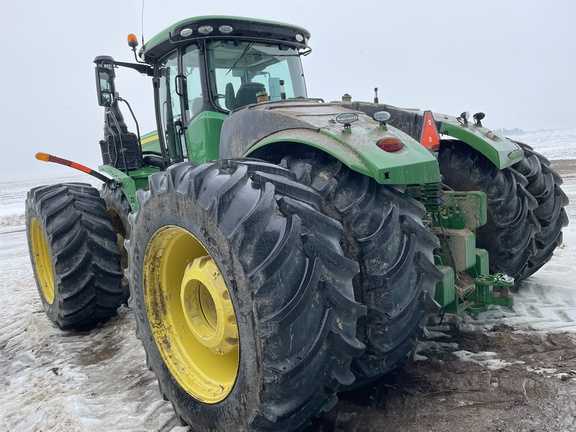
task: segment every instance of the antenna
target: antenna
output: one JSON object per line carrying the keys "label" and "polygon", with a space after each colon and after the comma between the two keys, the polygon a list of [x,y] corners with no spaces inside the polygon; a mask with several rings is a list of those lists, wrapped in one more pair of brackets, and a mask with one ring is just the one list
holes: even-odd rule
{"label": "antenna", "polygon": [[145,0],[142,0],[142,4],[141,19],[142,37],[141,36],[142,45],[146,44],[145,43],[144,34],[144,10]]}

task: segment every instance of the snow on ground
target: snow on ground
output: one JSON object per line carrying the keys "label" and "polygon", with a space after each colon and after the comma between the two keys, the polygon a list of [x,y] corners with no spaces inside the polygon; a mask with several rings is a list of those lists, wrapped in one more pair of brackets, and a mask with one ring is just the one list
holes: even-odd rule
{"label": "snow on ground", "polygon": [[516,135],[510,135],[509,138],[533,146],[536,151],[543,154],[550,160],[576,159],[576,151],[575,147],[576,141],[576,129],[564,129],[562,130],[538,131],[521,133]]}
{"label": "snow on ground", "polygon": [[33,276],[27,249],[24,215],[24,199],[28,189],[44,182],[81,181],[98,184],[85,176],[67,178],[2,184],[0,190],[0,431],[20,432],[37,431],[184,431],[175,418],[171,405],[160,398],[154,374],[146,369],[144,349],[136,338],[134,317],[128,308],[121,308],[116,318],[92,331],[83,333],[70,333],[59,331],[45,316]]}
{"label": "snow on ground", "polygon": [[41,306],[30,266],[23,226],[17,226],[13,233],[1,233],[0,280],[0,303],[2,307],[0,322],[0,430],[11,431],[160,431],[179,430],[171,406],[160,398],[154,375],[145,368],[143,348],[135,336],[135,324],[133,316],[128,309],[120,309],[118,317],[89,333],[66,333],[59,330],[48,321]]}
{"label": "snow on ground", "polygon": [[[0,184],[0,430],[5,431],[186,431],[176,421],[170,404],[160,398],[155,377],[146,369],[144,349],[136,338],[134,317],[128,308],[121,308],[116,318],[92,331],[84,333],[61,332],[50,323],[42,309],[29,261],[23,215],[26,191],[42,181]],[[556,251],[554,258],[542,270],[525,282],[516,295],[516,304],[512,309],[493,307],[479,314],[447,317],[442,325],[429,331],[429,341],[422,342],[428,350],[433,349],[435,336],[443,334],[443,324],[455,321],[461,330],[489,331],[499,324],[505,324],[520,332],[576,332],[576,289],[571,271],[576,261],[576,223],[564,229],[564,245]],[[513,138],[531,145],[551,159],[576,159],[576,130],[527,133]],[[484,362],[494,368],[508,367],[490,352],[473,353],[466,351],[457,351],[461,361]],[[567,210],[570,220],[576,220],[576,172],[564,176],[564,190],[571,200]],[[85,177],[75,177],[71,180],[96,183]],[[70,178],[46,180],[52,183]]]}

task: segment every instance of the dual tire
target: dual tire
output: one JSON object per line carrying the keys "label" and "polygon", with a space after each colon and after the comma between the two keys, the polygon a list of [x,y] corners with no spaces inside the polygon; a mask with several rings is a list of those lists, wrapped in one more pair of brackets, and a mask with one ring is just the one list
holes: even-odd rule
{"label": "dual tire", "polygon": [[424,206],[405,194],[401,187],[378,184],[375,180],[352,170],[335,158],[324,153],[295,152],[282,158],[280,164],[294,172],[299,182],[312,188],[322,197],[321,206],[324,213],[339,221],[344,227],[342,246],[346,257],[359,264],[360,271],[353,281],[355,297],[359,302],[367,306],[367,316],[360,321],[357,330],[357,336],[367,347],[363,355],[354,359],[353,370],[356,378],[351,388],[359,387],[387,373],[410,354],[430,314],[439,311],[438,305],[434,300],[435,285],[443,276],[433,263],[433,251],[438,245],[438,240],[423,224],[422,219],[426,212]]}
{"label": "dual tire", "polygon": [[356,339],[357,320],[366,310],[354,300],[352,277],[358,273],[357,264],[343,256],[339,243],[342,233],[340,224],[320,213],[316,206],[320,199],[313,190],[299,185],[290,171],[254,160],[224,160],[200,165],[182,163],[150,177],[149,190],[137,192],[139,211],[130,215],[131,235],[127,242],[129,260],[128,273],[137,325],[137,333],[145,348],[149,368],[157,375],[163,397],[171,401],[181,421],[199,431],[226,430],[300,430],[316,415],[331,408],[336,401],[335,393],[355,380],[350,368],[352,360],[363,352],[365,346]]}
{"label": "dual tire", "polygon": [[513,166],[501,170],[496,167],[484,156],[463,142],[454,140],[445,140],[440,144],[439,163],[445,184],[457,191],[478,190],[486,193],[488,201],[487,223],[477,230],[477,245],[489,251],[490,263],[490,272],[495,273],[504,273],[515,278],[516,287],[550,260],[554,251],[562,242],[562,230],[568,223],[565,207],[569,200],[561,189],[562,179],[550,166],[549,161],[526,144],[517,143],[524,151],[524,158]]}

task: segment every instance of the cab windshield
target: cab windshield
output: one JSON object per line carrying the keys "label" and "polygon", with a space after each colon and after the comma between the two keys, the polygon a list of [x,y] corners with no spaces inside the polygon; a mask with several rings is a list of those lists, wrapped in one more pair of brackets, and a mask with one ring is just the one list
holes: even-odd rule
{"label": "cab windshield", "polygon": [[229,111],[257,102],[256,93],[266,91],[270,101],[281,100],[281,81],[284,85],[284,90],[287,99],[307,96],[304,78],[299,53],[296,48],[258,42],[216,41],[210,43],[207,48],[207,56],[213,102],[216,107]]}

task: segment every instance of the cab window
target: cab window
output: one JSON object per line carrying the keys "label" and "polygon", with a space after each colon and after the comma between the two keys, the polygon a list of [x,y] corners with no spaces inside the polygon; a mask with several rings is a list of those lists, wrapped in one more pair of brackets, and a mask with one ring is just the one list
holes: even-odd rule
{"label": "cab window", "polygon": [[185,108],[187,121],[199,114],[201,112],[203,104],[203,97],[201,83],[201,72],[199,51],[197,45],[191,45],[184,50],[182,61],[182,75],[184,78],[186,93],[186,98]]}
{"label": "cab window", "polygon": [[265,91],[272,101],[281,99],[281,82],[283,82],[286,98],[306,97],[306,90],[299,52],[294,48],[259,42],[245,42],[218,41],[208,44],[207,53],[213,103],[217,107],[228,111],[239,108],[255,102],[257,93]]}
{"label": "cab window", "polygon": [[180,99],[176,91],[176,78],[178,74],[178,56],[176,51],[167,56],[160,62],[158,74],[160,81],[159,91],[160,107],[162,126],[162,132],[164,136],[169,156],[173,161],[178,161],[182,160],[182,153],[176,126],[182,119],[180,104]]}

